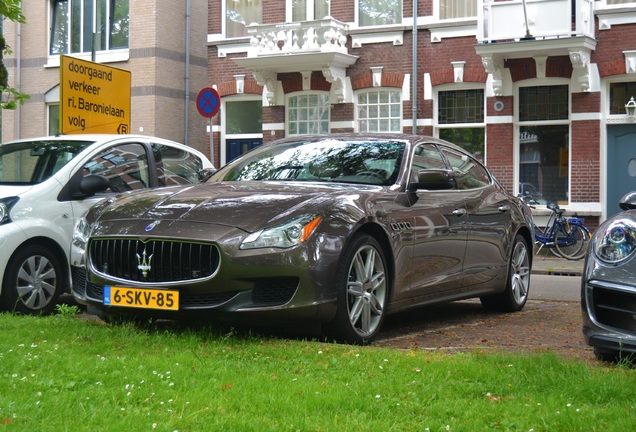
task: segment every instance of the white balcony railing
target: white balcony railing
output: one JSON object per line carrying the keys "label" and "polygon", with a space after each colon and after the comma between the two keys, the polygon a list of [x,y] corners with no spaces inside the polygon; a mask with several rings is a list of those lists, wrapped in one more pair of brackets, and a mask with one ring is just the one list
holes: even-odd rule
{"label": "white balcony railing", "polygon": [[545,39],[580,36],[586,36],[594,38],[594,0],[574,0],[574,11],[572,7],[572,0],[518,0],[502,1],[480,0],[478,11],[478,43],[486,43],[500,41],[522,40],[527,38],[538,39]]}
{"label": "white balcony railing", "polygon": [[253,57],[267,55],[298,53],[327,52],[334,52],[347,53],[346,45],[348,32],[348,25],[329,17],[320,20],[273,24],[253,24],[246,26],[250,39],[251,48],[248,52],[248,57]]}

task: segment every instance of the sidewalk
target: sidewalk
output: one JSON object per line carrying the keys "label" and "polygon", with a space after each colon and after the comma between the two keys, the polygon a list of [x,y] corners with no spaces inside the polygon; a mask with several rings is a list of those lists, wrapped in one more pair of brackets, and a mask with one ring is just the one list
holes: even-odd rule
{"label": "sidewalk", "polygon": [[532,266],[532,274],[556,275],[563,276],[582,276],[584,264],[585,259],[581,259],[575,261],[557,257],[548,252],[548,257],[544,252],[534,255]]}

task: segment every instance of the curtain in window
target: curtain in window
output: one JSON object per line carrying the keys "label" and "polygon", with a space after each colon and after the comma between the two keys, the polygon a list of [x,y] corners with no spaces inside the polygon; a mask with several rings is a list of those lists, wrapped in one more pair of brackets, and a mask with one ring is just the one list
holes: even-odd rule
{"label": "curtain in window", "polygon": [[262,23],[262,0],[226,0],[226,37],[240,37],[247,36],[247,32],[245,26],[252,23]]}
{"label": "curtain in window", "polygon": [[359,26],[387,25],[392,24],[399,24],[402,20],[402,0],[359,0]]}
{"label": "curtain in window", "polygon": [[447,19],[471,17],[477,16],[477,0],[440,0],[440,10],[439,15],[440,19]]}

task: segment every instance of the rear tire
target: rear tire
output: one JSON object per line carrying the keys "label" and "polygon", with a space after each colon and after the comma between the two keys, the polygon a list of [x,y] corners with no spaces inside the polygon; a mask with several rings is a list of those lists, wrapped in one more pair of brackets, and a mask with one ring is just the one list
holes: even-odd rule
{"label": "rear tire", "polygon": [[378,242],[368,234],[355,236],[343,252],[336,276],[337,300],[337,307],[336,318],[326,326],[327,334],[341,342],[353,344],[366,344],[373,340],[379,332],[385,317],[389,294],[389,287],[390,283],[386,271],[387,267],[384,254]]}
{"label": "rear tire", "polygon": [[501,293],[482,297],[480,299],[483,307],[489,310],[493,310],[503,312],[512,312],[521,310],[524,306],[527,300],[530,286],[530,249],[526,241],[521,235],[517,235],[511,253],[509,260],[509,267],[505,290]]}
{"label": "rear tire", "polygon": [[60,261],[50,249],[44,246],[32,244],[19,249],[9,261],[3,280],[1,300],[3,307],[11,311],[31,315],[49,314],[53,311],[64,288],[64,273]]}

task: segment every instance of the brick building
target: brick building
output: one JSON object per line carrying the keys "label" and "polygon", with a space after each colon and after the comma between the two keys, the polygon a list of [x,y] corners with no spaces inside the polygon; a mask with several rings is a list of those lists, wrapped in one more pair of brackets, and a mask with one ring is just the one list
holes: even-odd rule
{"label": "brick building", "polygon": [[[108,0],[110,6],[130,5],[128,47],[97,51],[97,60],[132,70],[132,130],[184,141],[211,154],[211,145],[216,165],[222,165],[251,148],[274,139],[295,134],[346,131],[413,132],[434,135],[453,141],[480,155],[509,191],[531,195],[539,204],[554,200],[571,213],[586,216],[591,226],[618,210],[617,200],[627,191],[636,190],[636,120],[626,114],[626,105],[636,93],[636,44],[631,36],[636,30],[636,2],[625,0],[417,0],[220,0],[175,2]],[[5,33],[15,55],[6,57],[12,73],[21,70],[22,91],[32,94],[17,123],[13,113],[3,114],[3,140],[12,138],[16,129],[24,136],[46,133],[46,111],[55,105],[56,55],[49,50],[54,7],[81,2],[74,0],[23,1],[28,23],[22,26],[21,61],[15,56],[16,30],[5,22]],[[212,137],[207,134],[208,120],[196,114],[195,98],[199,89],[214,86],[221,96],[221,109],[212,120]],[[184,123],[184,111],[191,114]]]}

